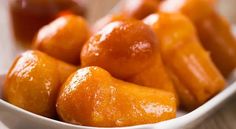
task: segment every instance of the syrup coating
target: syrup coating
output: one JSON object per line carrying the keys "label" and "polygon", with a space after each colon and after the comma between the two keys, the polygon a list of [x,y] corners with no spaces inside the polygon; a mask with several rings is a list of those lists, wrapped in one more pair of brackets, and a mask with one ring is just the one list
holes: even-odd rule
{"label": "syrup coating", "polygon": [[115,77],[131,82],[141,85],[159,89],[161,89],[175,93],[175,90],[162,62],[159,51],[158,42],[154,32],[151,28],[140,21],[136,20],[126,20],[122,21],[113,22],[104,27],[103,29],[92,36],[84,46],[82,50],[81,57],[82,67],[89,66],[97,66],[101,67],[105,69],[109,72]]}
{"label": "syrup coating", "polygon": [[[204,48],[210,52],[210,56],[211,56],[214,62],[221,72],[225,77],[228,77],[231,72],[233,71],[236,66],[236,60],[234,60],[236,57],[236,41],[231,30],[231,28],[228,22],[221,16],[217,13],[213,5],[215,1],[211,0],[180,0],[182,1],[176,0],[167,0],[161,3],[159,9],[162,12],[180,12],[187,16],[194,24],[197,30],[198,35]],[[174,6],[171,5],[176,5]]]}
{"label": "syrup coating", "polygon": [[81,59],[82,67],[85,66],[95,65],[104,68],[110,72],[111,72],[113,76],[120,78],[127,78],[134,75],[138,73],[147,67],[151,64],[155,54],[157,41],[155,34],[148,26],[139,21],[135,21],[121,21],[113,22],[104,27],[103,29],[92,36],[84,46],[81,53]]}
{"label": "syrup coating", "polygon": [[71,123],[85,125],[89,126],[104,127],[114,127],[134,125],[152,123],[158,122],[170,119],[175,117],[176,113],[176,103],[174,95],[170,93],[159,90],[144,87],[140,86],[130,83],[115,79],[109,73],[103,69],[98,67],[87,67],[79,70],[71,76],[63,86],[60,92],[59,97],[57,101],[57,110],[60,117],[65,121]]}
{"label": "syrup coating", "polygon": [[60,17],[49,24],[40,29],[33,42],[33,48],[41,51],[46,53],[51,56],[69,63],[77,65],[80,64],[80,55],[83,44],[86,42],[90,35],[89,29],[87,24],[85,20],[82,17],[73,15],[66,15]]}
{"label": "syrup coating", "polygon": [[153,14],[144,19],[144,22],[152,27],[155,31],[157,36],[160,38],[161,54],[171,76],[175,83],[178,94],[180,98],[181,104],[185,109],[191,110],[199,106],[216,94],[223,89],[225,85],[225,81],[223,77],[212,61],[208,53],[204,50],[199,41],[194,27],[189,19],[183,15],[179,13],[163,13],[159,14]]}
{"label": "syrup coating", "polygon": [[4,98],[10,103],[19,107],[37,114],[52,118],[56,116],[55,104],[59,88],[64,82],[68,76],[76,70],[76,67],[57,60],[45,54],[38,51],[27,51],[17,58],[13,64],[7,75],[3,90]]}

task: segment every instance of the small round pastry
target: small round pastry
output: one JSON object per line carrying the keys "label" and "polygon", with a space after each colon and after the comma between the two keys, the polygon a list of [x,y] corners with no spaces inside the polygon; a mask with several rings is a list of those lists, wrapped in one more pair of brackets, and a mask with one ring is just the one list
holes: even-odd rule
{"label": "small round pastry", "polygon": [[61,86],[70,74],[76,71],[76,67],[65,63],[55,59],[45,54],[38,51],[27,51],[18,57],[13,64],[7,75],[3,90],[3,93],[5,100],[12,104],[29,111],[37,114],[52,118],[56,116],[55,102],[57,97],[58,91]]}
{"label": "small round pastry", "polygon": [[104,27],[103,29],[92,36],[84,46],[81,53],[81,63],[82,67],[87,66],[95,65],[104,68],[110,72],[116,77],[124,79],[134,75],[138,73],[148,67],[153,61],[155,57],[156,51],[158,51],[157,46],[157,39],[154,32],[152,31],[150,27],[144,24],[141,21],[134,20],[130,21],[123,21],[113,22]]}
{"label": "small round pastry", "polygon": [[176,114],[176,102],[174,94],[160,90],[144,87],[130,83],[122,81],[112,77],[108,72],[101,68],[92,66],[80,69],[76,72],[65,82],[60,91],[56,106],[60,118],[66,122],[83,125],[89,126],[102,127],[115,127],[135,125],[143,124],[154,123],[170,119],[175,118]]}
{"label": "small round pastry", "polygon": [[41,51],[46,53],[51,56],[69,63],[77,65],[80,64],[80,55],[81,49],[83,45],[87,40],[89,38],[90,34],[88,26],[86,22],[82,17],[73,15],[65,15],[58,18],[49,24],[40,29],[35,38],[33,42],[33,48]]}

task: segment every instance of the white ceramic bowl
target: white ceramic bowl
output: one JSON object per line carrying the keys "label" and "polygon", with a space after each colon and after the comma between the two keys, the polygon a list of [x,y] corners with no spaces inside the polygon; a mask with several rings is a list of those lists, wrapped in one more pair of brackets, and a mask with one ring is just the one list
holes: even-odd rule
{"label": "white ceramic bowl", "polygon": [[[1,75],[0,78],[0,121],[7,127],[11,129],[93,129],[96,127],[91,127],[75,125],[70,124],[51,119],[41,116],[32,113],[17,107],[3,100],[1,94],[5,75]],[[200,123],[202,121],[226,102],[226,100],[230,98],[235,92],[236,94],[236,82],[235,82],[233,83],[232,83],[221,92],[203,105],[198,108],[195,110],[189,113],[185,113],[181,111],[178,111],[178,117],[174,119],[154,124],[141,125],[137,126],[124,127],[121,129],[188,129],[193,127]]]}

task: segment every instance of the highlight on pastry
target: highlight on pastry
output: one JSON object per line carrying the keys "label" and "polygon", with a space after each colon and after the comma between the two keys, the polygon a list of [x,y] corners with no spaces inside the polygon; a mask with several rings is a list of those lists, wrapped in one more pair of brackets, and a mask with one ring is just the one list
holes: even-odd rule
{"label": "highlight on pastry", "polygon": [[87,67],[80,69],[70,76],[68,80],[64,84],[61,89],[56,105],[58,113],[61,119],[65,121],[70,123],[84,125],[88,126],[103,127],[115,127],[135,125],[143,124],[154,123],[170,119],[175,118],[176,114],[176,102],[174,94],[167,92],[151,88],[148,88],[130,83],[119,80],[111,76],[108,72],[101,68],[97,67]]}
{"label": "highlight on pastry", "polygon": [[214,6],[209,2],[211,0],[185,0],[181,1],[177,0],[166,0],[161,3],[159,8],[160,12],[180,12],[182,13],[190,19],[194,24],[197,30],[197,33],[202,44],[205,49],[209,51],[211,57],[214,62],[224,76],[224,77],[228,77],[235,68],[236,66],[236,40],[232,33],[231,28],[228,22],[215,10]]}
{"label": "highlight on pastry", "polygon": [[80,64],[80,54],[83,44],[86,42],[90,35],[90,30],[88,26],[86,21],[82,17],[74,15],[64,15],[51,22],[51,23],[41,28],[35,37],[33,43],[33,48],[42,52],[46,53],[51,56],[69,63],[71,64],[78,65]]}
{"label": "highlight on pastry", "polygon": [[81,53],[81,63],[82,67],[91,66],[98,66],[103,68],[112,74],[114,77],[141,85],[164,90],[177,94],[171,80],[167,73],[162,61],[158,45],[159,43],[157,38],[153,30],[147,25],[140,21],[136,20],[124,20],[122,21],[112,22],[106,26],[101,30],[93,35],[84,46]]}
{"label": "highlight on pastry", "polygon": [[52,118],[56,118],[56,112],[55,105],[59,89],[64,82],[70,74],[76,71],[76,67],[55,59],[41,52],[37,51],[26,51],[18,57],[16,59],[12,65],[6,77],[6,80],[3,89],[3,95],[6,101],[12,104],[34,113],[48,117]]}

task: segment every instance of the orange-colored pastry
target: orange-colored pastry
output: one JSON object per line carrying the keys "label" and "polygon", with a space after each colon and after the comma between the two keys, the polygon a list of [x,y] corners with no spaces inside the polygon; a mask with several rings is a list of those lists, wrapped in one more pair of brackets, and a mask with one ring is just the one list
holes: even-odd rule
{"label": "orange-colored pastry", "polygon": [[153,30],[151,28],[140,21],[136,20],[127,20],[121,21],[113,22],[104,27],[102,30],[93,35],[83,47],[81,55],[81,59],[82,67],[89,66],[99,66],[105,69],[111,73],[114,77],[145,86],[161,89],[175,93],[175,90],[169,77],[164,68],[160,55],[158,45],[158,41]]}
{"label": "orange-colored pastry", "polygon": [[88,39],[90,34],[89,29],[86,22],[82,17],[73,15],[65,15],[61,17],[60,17],[49,24],[40,29],[33,42],[34,44],[33,48],[44,52],[51,56],[69,63],[77,65],[80,63],[80,55],[81,49],[83,45],[87,40]]}
{"label": "orange-colored pastry", "polygon": [[72,72],[76,71],[76,67],[70,65],[63,62],[57,60],[45,54],[38,51],[27,51],[17,58],[13,64],[6,77],[5,86],[4,84],[3,92],[5,100],[12,104],[34,113],[48,117],[52,117],[56,116],[55,104],[59,89],[64,82],[67,78]]}
{"label": "orange-colored pastry", "polygon": [[140,86],[113,78],[108,72],[101,68],[97,67],[87,67],[79,70],[72,75],[65,83],[62,87],[56,105],[57,111],[61,119],[67,122],[77,124],[89,126],[104,127],[113,127],[135,125],[151,123],[154,123],[174,118],[176,115],[176,101],[174,95],[171,93],[155,89]]}
{"label": "orange-colored pastry", "polygon": [[159,3],[159,0],[125,0],[122,6],[121,12],[123,12],[121,13],[125,15],[125,16],[134,18],[138,19],[142,19],[149,15],[149,14],[154,13],[157,11]]}
{"label": "orange-colored pastry", "polygon": [[106,25],[112,22],[126,20],[133,19],[131,18],[121,14],[110,14],[112,15],[108,15],[98,20],[93,26],[93,31],[94,33],[99,31],[100,30]]}
{"label": "orange-colored pastry", "polygon": [[228,22],[215,11],[214,6],[211,6],[213,5],[209,3],[209,0],[180,0],[182,1],[176,0],[165,0],[160,6],[160,11],[163,12],[181,12],[187,16],[193,22],[197,29],[198,35],[201,41],[204,48],[210,52],[210,55],[216,65],[220,70],[222,74],[226,77],[230,76],[229,75],[233,70],[236,66],[236,41],[231,30],[231,28]]}
{"label": "orange-colored pastry", "polygon": [[189,110],[193,109],[202,104],[223,89],[225,85],[225,81],[223,77],[213,63],[208,53],[204,50],[199,41],[197,36],[196,31],[193,25],[189,19],[183,15],[179,13],[162,13],[159,15],[157,14],[153,14],[144,19],[144,22],[152,27],[155,31],[160,40],[161,52],[164,62],[168,69],[170,74],[176,85],[176,88],[179,94],[181,104],[184,108]]}

